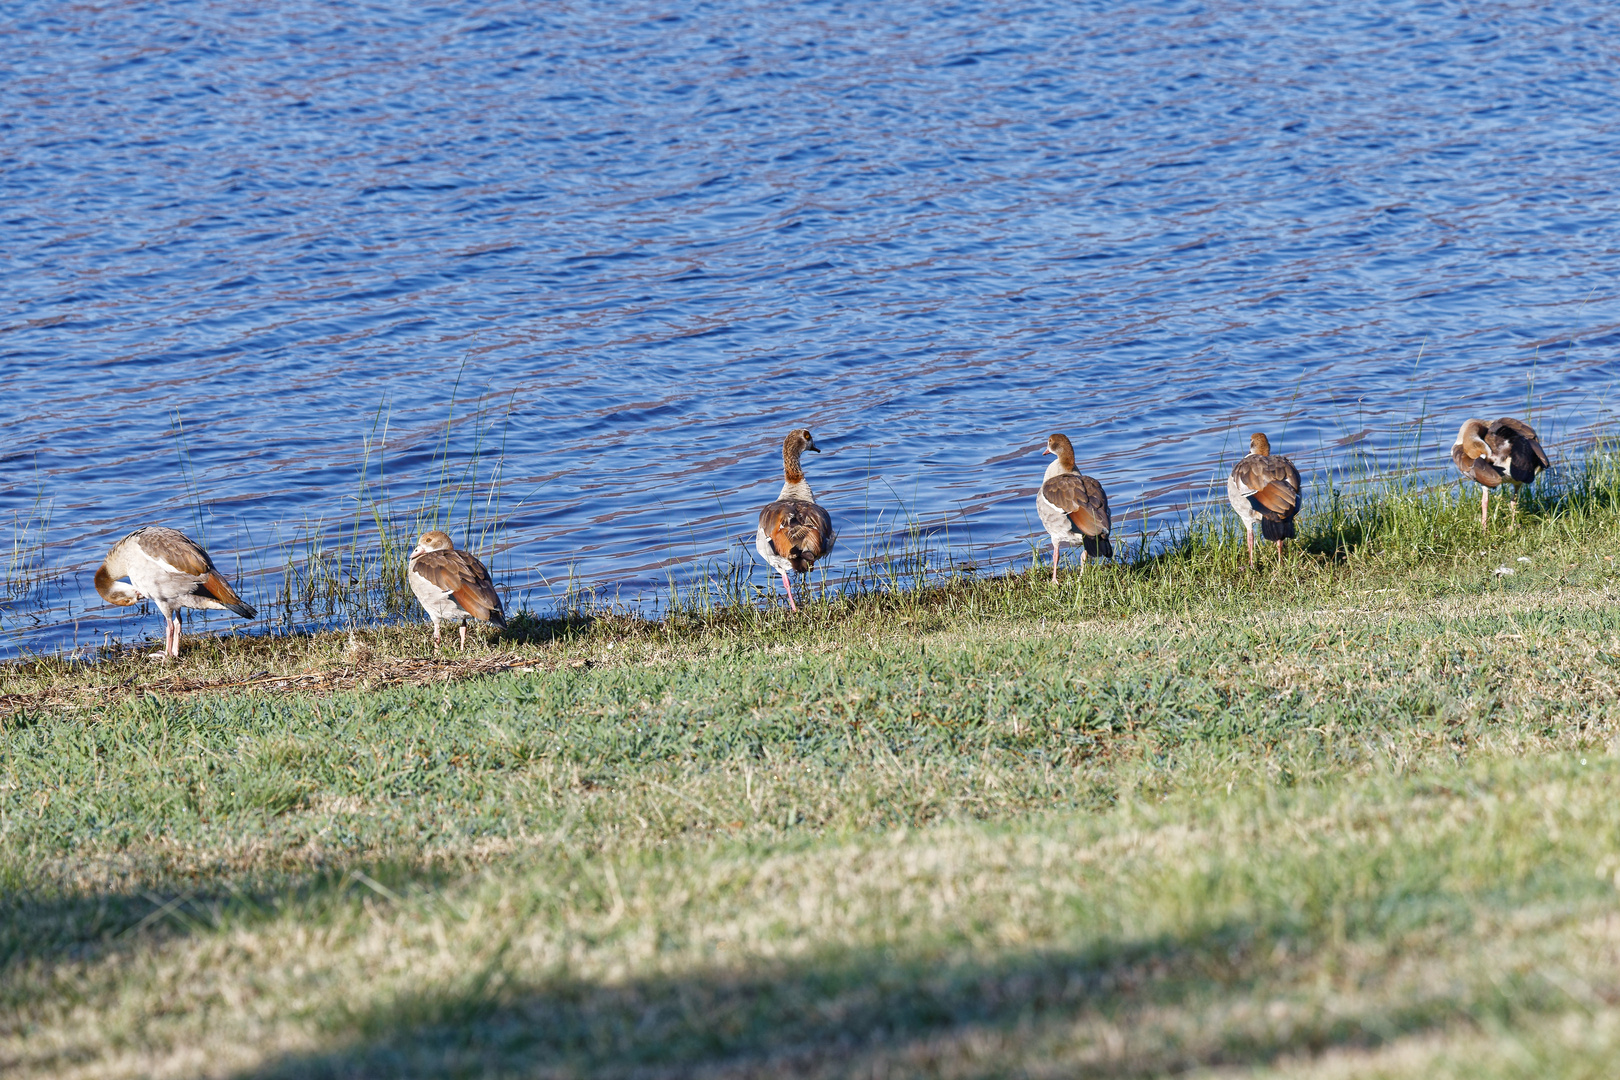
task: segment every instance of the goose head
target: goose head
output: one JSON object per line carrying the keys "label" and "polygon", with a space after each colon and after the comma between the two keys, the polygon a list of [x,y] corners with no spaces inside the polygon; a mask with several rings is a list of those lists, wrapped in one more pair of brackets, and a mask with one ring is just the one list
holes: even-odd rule
{"label": "goose head", "polygon": [[430,530],[420,535],[418,543],[409,556],[412,561],[425,554],[436,551],[445,551],[453,549],[453,543],[449,535],[441,530]]}
{"label": "goose head", "polygon": [[815,443],[811,432],[805,428],[791,430],[784,439],[782,453],[785,477],[788,482],[796,484],[804,479],[800,463],[801,453],[805,450],[817,453],[821,452]]}
{"label": "goose head", "polygon": [[1065,434],[1055,433],[1049,436],[1043,455],[1056,455],[1059,460],[1059,465],[1066,470],[1073,470],[1075,466],[1075,457],[1071,441]]}
{"label": "goose head", "polygon": [[806,428],[799,428],[789,432],[784,441],[784,451],[791,445],[799,452],[806,451],[821,453],[820,448],[815,444],[812,433]]}
{"label": "goose head", "polygon": [[109,603],[118,606],[129,606],[144,600],[144,596],[128,582],[116,580],[104,564],[98,570],[94,579],[94,585],[99,595]]}

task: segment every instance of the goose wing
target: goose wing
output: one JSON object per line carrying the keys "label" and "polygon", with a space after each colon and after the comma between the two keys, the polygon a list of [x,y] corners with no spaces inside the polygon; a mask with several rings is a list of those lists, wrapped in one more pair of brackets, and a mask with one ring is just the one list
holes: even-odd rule
{"label": "goose wing", "polygon": [[1499,467],[1509,470],[1514,479],[1525,483],[1533,480],[1536,473],[1551,466],[1536,433],[1528,424],[1511,417],[1502,417],[1491,424],[1487,430],[1485,440],[1492,451],[1491,457]]}
{"label": "goose wing", "polygon": [[1265,520],[1282,521],[1291,519],[1299,509],[1301,483],[1298,471],[1289,459],[1279,456],[1250,454],[1238,462],[1230,476],[1238,494]]}
{"label": "goose wing", "polygon": [[1064,513],[1078,530],[1090,537],[1108,533],[1111,528],[1111,517],[1105,491],[1099,481],[1092,477],[1066,473],[1045,480],[1040,490],[1041,497]]}
{"label": "goose wing", "polygon": [[504,619],[501,602],[486,567],[476,557],[465,551],[457,549],[427,552],[413,561],[412,570],[451,598],[459,608],[478,620],[504,627]]}
{"label": "goose wing", "polygon": [[132,533],[128,539],[144,556],[173,578],[191,579],[190,595],[215,602],[245,618],[255,618],[256,610],[246,604],[218,572],[206,551],[193,540],[176,530],[159,526],[149,526]]}
{"label": "goose wing", "polygon": [[805,572],[817,561],[831,553],[836,539],[829,513],[816,503],[797,499],[784,499],[767,504],[760,513],[758,524],[759,533],[768,539],[771,550],[778,556],[788,560],[797,572]]}

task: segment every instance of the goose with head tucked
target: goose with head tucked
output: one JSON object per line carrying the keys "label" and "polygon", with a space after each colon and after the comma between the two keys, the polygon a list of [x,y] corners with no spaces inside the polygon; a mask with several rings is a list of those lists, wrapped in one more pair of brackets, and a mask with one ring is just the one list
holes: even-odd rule
{"label": "goose with head tucked", "polygon": [[184,608],[230,611],[249,620],[257,615],[255,609],[242,600],[218,571],[205,549],[179,531],[161,526],[148,526],[135,530],[114,544],[93,580],[97,592],[112,605],[127,606],[149,599],[160,611],[165,620],[165,643],[163,657],[179,657],[181,632],[179,611]]}
{"label": "goose with head tucked", "polygon": [[1302,493],[1302,481],[1298,470],[1288,458],[1271,454],[1269,442],[1264,434],[1256,433],[1251,436],[1250,453],[1240,460],[1232,470],[1227,485],[1228,501],[1245,526],[1250,569],[1255,567],[1254,526],[1259,523],[1263,540],[1275,541],[1280,563],[1283,553],[1283,541],[1296,535],[1293,521],[1300,508]]}
{"label": "goose with head tucked", "polygon": [[1490,492],[1505,482],[1514,485],[1512,520],[1516,521],[1518,487],[1533,482],[1539,472],[1548,468],[1550,464],[1535,432],[1527,423],[1505,416],[1488,425],[1483,420],[1470,418],[1462,424],[1452,448],[1452,460],[1461,473],[1481,485],[1481,520],[1482,532],[1488,528],[1488,500]]}
{"label": "goose with head tucked", "polygon": [[482,562],[469,552],[454,548],[451,536],[440,530],[431,530],[422,534],[409,557],[407,580],[412,590],[432,620],[435,646],[440,642],[440,621],[460,622],[460,648],[464,651],[467,631],[466,620],[470,618],[502,628],[506,626],[501,602],[488,571]]}
{"label": "goose with head tucked", "polygon": [[1097,479],[1081,474],[1077,467],[1072,443],[1066,435],[1059,433],[1050,435],[1043,454],[1057,457],[1046,467],[1042,485],[1036,495],[1037,513],[1052,542],[1052,582],[1056,583],[1061,543],[1081,547],[1081,571],[1083,575],[1088,556],[1111,557],[1113,553],[1110,539],[1111,517],[1105,490]]}
{"label": "goose with head tucked", "polygon": [[816,502],[801,468],[801,454],[805,451],[820,453],[809,430],[801,428],[789,432],[782,444],[784,484],[776,500],[766,505],[759,514],[756,535],[756,549],[766,563],[780,573],[793,612],[798,611],[787,572],[807,573],[815,563],[829,555],[833,549],[835,537],[830,514]]}

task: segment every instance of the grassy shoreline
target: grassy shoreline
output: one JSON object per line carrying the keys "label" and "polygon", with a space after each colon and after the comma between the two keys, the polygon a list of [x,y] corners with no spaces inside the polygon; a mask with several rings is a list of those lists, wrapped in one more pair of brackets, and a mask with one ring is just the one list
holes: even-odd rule
{"label": "grassy shoreline", "polygon": [[828,634],[881,634],[976,625],[983,622],[1122,617],[1212,606],[1221,610],[1296,602],[1313,595],[1322,603],[1348,603],[1363,593],[1409,599],[1515,591],[1523,562],[1560,568],[1559,585],[1610,583],[1620,505],[1620,455],[1603,439],[1574,470],[1523,492],[1522,528],[1512,523],[1505,495],[1493,500],[1491,532],[1480,533],[1473,484],[1416,486],[1406,478],[1318,490],[1282,563],[1262,544],[1256,571],[1248,569],[1237,519],[1222,508],[1201,511],[1157,549],[1126,538],[1116,542],[1122,558],[1079,575],[1068,551],[1061,585],[1048,584],[1050,548],[1040,548],[1035,566],[986,576],[921,536],[839,573],[818,572],[799,617],[787,613],[768,573],[771,592],[762,598],[732,572],[672,586],[658,616],[649,618],[591,594],[566,594],[548,617],[526,610],[510,613],[507,632],[476,634],[470,653],[429,643],[424,623],[373,623],[317,633],[239,634],[228,621],[221,632],[189,635],[178,663],[148,663],[156,644],[120,643],[87,662],[49,653],[0,664],[0,717],[100,693],[105,700],[151,692],[189,694],[253,685],[260,689],[352,689],[484,674],[514,667],[607,660],[602,649],[615,644],[694,651],[818,640]]}
{"label": "grassy shoreline", "polygon": [[930,589],[845,594],[787,612],[696,605],[656,623],[607,612],[518,624],[512,637],[432,654],[424,627],[283,639],[202,640],[174,667],[132,658],[80,667],[39,659],[0,676],[0,1068],[24,1076],[537,1076],[1148,1075],[1605,1075],[1620,1040],[1620,638],[1617,485],[1589,469],[1579,482],[1526,505],[1517,529],[1481,537],[1468,501],[1417,493],[1348,504],[1316,519],[1288,560],[1250,574],[1234,535],[1195,534],[1153,558],[1046,582],[1044,573],[946,580]]}

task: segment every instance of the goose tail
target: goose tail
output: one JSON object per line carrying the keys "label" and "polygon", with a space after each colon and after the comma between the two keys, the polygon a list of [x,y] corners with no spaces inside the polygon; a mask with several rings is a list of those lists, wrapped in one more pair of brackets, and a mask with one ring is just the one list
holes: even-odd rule
{"label": "goose tail", "polygon": [[1268,541],[1275,541],[1288,539],[1297,536],[1292,518],[1276,521],[1266,518],[1262,518],[1261,525],[1261,532],[1262,538]]}

